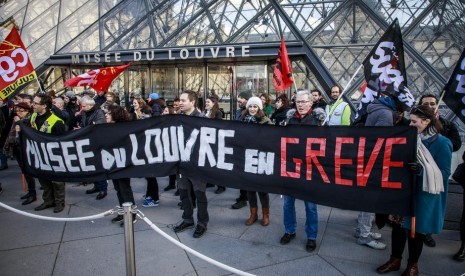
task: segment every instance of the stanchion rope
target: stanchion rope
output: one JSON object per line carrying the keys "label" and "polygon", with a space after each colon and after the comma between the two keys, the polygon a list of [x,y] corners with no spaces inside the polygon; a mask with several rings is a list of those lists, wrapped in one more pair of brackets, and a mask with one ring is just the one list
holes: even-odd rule
{"label": "stanchion rope", "polygon": [[45,220],[52,221],[68,222],[75,221],[83,221],[90,220],[99,219],[117,212],[119,207],[115,207],[115,209],[109,210],[102,213],[90,216],[81,217],[67,218],[50,217],[46,216],[37,215],[22,211],[14,208],[1,202],[0,203],[0,207],[2,207],[13,212],[32,218]]}
{"label": "stanchion rope", "polygon": [[245,272],[224,264],[208,257],[188,247],[182,243],[168,235],[154,224],[139,210],[137,212],[137,216],[149,225],[152,229],[172,243],[179,247],[200,258],[205,261],[210,263],[218,267],[231,272],[239,275],[250,276],[254,276],[256,275]]}

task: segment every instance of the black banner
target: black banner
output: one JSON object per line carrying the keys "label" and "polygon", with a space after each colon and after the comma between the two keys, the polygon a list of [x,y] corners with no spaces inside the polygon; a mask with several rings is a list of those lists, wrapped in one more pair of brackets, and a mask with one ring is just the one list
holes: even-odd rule
{"label": "black banner", "polygon": [[465,49],[464,49],[450,78],[444,89],[444,95],[443,100],[452,111],[465,123]]}
{"label": "black banner", "polygon": [[412,190],[412,175],[406,163],[416,160],[416,129],[409,127],[343,127],[289,126],[283,127],[249,124],[233,121],[226,121],[176,115],[168,115],[137,121],[112,124],[93,125],[62,136],[54,136],[38,132],[28,127],[23,127],[21,136],[25,165],[24,171],[33,176],[46,179],[73,182],[108,179],[162,176],[179,173],[192,178],[229,187],[287,195],[325,205],[346,209],[409,215]]}

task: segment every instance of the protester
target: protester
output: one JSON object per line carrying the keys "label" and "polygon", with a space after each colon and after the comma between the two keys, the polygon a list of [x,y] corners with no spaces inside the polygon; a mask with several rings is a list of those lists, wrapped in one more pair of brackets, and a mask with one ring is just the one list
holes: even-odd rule
{"label": "protester", "polygon": [[[25,102],[20,102],[15,105],[15,110],[17,117],[10,131],[9,137],[11,137],[12,143],[8,143],[8,146],[12,148],[13,153],[20,167],[22,167],[23,163],[21,154],[22,150],[21,145],[19,140],[20,134],[20,125],[25,124],[27,125],[30,119],[32,108],[30,105]],[[37,200],[35,185],[35,179],[27,174],[23,174],[27,184],[27,193],[19,198],[23,200],[22,205],[27,205]]]}
{"label": "protester", "polygon": [[180,99],[177,96],[173,101],[173,106],[174,112],[175,114],[179,114],[180,113],[179,106]]}
{"label": "protester", "polygon": [[327,105],[327,104],[322,95],[322,92],[318,89],[314,89],[310,91],[314,99],[314,103],[313,104],[312,109],[320,108],[325,109]]}
{"label": "protester", "polygon": [[[94,100],[88,96],[84,96],[81,100],[82,111],[81,116],[81,120],[80,127],[74,129],[78,129],[81,127],[86,127],[92,125],[98,124],[102,124],[106,122],[105,114],[103,110],[96,107],[96,104]],[[90,194],[97,193],[96,200],[101,200],[107,196],[107,191],[108,183],[106,179],[100,180],[94,182],[94,187],[88,190],[86,190],[86,194]]]}
{"label": "protester", "polygon": [[[238,110],[236,111],[235,118],[233,118],[237,121],[242,121],[243,112],[245,111],[247,102],[250,97],[252,97],[252,93],[249,91],[243,91],[237,96]],[[248,191],[240,189],[240,194],[238,198],[236,198],[236,202],[230,207],[233,209],[239,209],[244,207],[247,206],[247,192]]]}
{"label": "protester", "polygon": [[[427,106],[431,108],[435,111],[435,115],[439,120],[443,127],[440,134],[448,138],[452,142],[453,148],[453,153],[459,150],[462,144],[461,138],[457,127],[454,123],[444,118],[439,115],[438,103],[438,99],[435,95],[431,94],[426,94],[421,96],[419,101],[419,105],[423,105]],[[430,247],[435,247],[436,243],[431,234],[429,232],[425,237],[424,244]]]}
{"label": "protester", "polygon": [[295,109],[290,108],[290,103],[288,98],[286,94],[283,93],[277,97],[275,105],[276,105],[276,109],[274,113],[272,114],[270,118],[273,124],[279,126],[285,126],[293,115],[295,111]]}
{"label": "protester", "polygon": [[53,103],[52,108],[52,112],[64,121],[65,125],[65,130],[67,131],[70,129],[68,128],[71,118],[71,117],[67,110],[65,108],[65,104],[64,100],[60,97],[55,97],[57,98],[53,98],[52,103]]}
{"label": "protester", "polygon": [[[247,100],[246,109],[243,113],[242,117],[243,122],[247,123],[258,124],[272,124],[269,118],[265,115],[261,99],[257,97],[252,97]],[[247,197],[249,202],[250,210],[250,217],[246,220],[245,224],[249,226],[258,220],[258,216],[257,191],[247,191]],[[259,197],[262,208],[262,226],[269,226],[269,206],[270,208],[269,199],[269,194],[264,192],[258,192]]]}
{"label": "protester", "polygon": [[417,180],[415,202],[416,210],[415,237],[411,236],[412,226],[412,221],[411,217],[398,218],[397,220],[402,223],[402,228],[397,229],[393,228],[391,241],[392,251],[390,260],[377,269],[377,273],[385,273],[400,270],[402,255],[408,238],[408,249],[409,255],[407,268],[402,275],[419,275],[418,261],[421,255],[423,245],[424,235],[428,233],[440,233],[443,227],[445,212],[448,189],[448,180],[451,169],[452,145],[449,139],[439,134],[442,128],[441,124],[434,114],[434,110],[426,106],[420,105],[412,109],[410,113],[411,125],[417,128],[418,136],[419,139],[417,153],[419,164],[412,163],[411,168],[416,172]]}
{"label": "protester", "polygon": [[[309,91],[305,90],[297,91],[296,102],[297,109],[293,116],[289,121],[289,125],[308,125],[321,126],[322,122],[321,118],[317,118],[312,110],[313,98]],[[296,228],[297,224],[295,206],[295,198],[290,196],[284,195],[284,206],[283,204],[284,220],[285,234],[281,237],[280,242],[282,244],[287,244],[296,237]],[[307,238],[306,249],[309,253],[316,249],[316,242],[318,231],[318,220],[317,205],[308,201],[304,201],[306,214],[306,219],[305,230]]]}
{"label": "protester", "polygon": [[[55,135],[60,135],[65,133],[65,125],[62,119],[55,115],[51,112],[52,100],[50,96],[39,92],[33,99],[33,108],[34,112],[31,116],[30,121],[30,126],[38,131]],[[65,206],[65,183],[42,179],[38,178],[40,184],[43,189],[43,203],[33,210],[38,211],[50,208],[54,208],[53,212],[58,213],[64,210]]]}
{"label": "protester", "polygon": [[[218,97],[214,95],[207,98],[205,104],[205,112],[204,110],[205,117],[213,119],[217,119],[221,120],[223,118],[223,114],[220,109],[219,106],[218,101]],[[223,186],[217,185],[217,190],[213,193],[218,194],[224,193],[223,192],[227,189]],[[208,182],[207,185],[208,187]]]}
{"label": "protester", "polygon": [[[395,121],[397,121],[396,115],[397,107],[394,98],[386,95],[382,95],[377,99],[376,99],[367,106],[367,116],[365,126],[393,126]],[[372,232],[372,227],[375,217],[375,213],[364,212],[360,212],[358,216],[357,225],[355,233],[356,242],[361,245],[365,245],[371,248],[381,250],[386,248],[386,245],[378,240],[383,236],[380,233]]]}
{"label": "protester", "polygon": [[[135,205],[134,195],[130,183],[130,178],[122,178],[118,179],[112,179],[114,186],[115,191],[117,192],[117,196],[120,207],[126,202],[130,202]],[[122,107],[118,105],[114,104],[109,106],[108,105],[108,110],[105,114],[106,122],[109,123],[117,123],[126,121],[130,121],[130,116],[128,112]],[[124,219],[123,215],[118,215],[112,219],[112,223],[120,223],[120,226],[124,226]],[[136,220],[136,215],[133,214],[133,222],[137,221]]]}
{"label": "protester", "polygon": [[461,244],[460,248],[456,254],[452,257],[457,261],[461,262],[465,261],[465,151],[462,155],[462,163],[458,165],[452,176],[452,178],[460,184],[464,190],[463,194],[462,195],[463,200],[461,220],[460,221],[460,236]]}
{"label": "protester", "polygon": [[[194,203],[189,195],[190,191],[194,190],[197,206],[197,224],[193,236],[195,238],[200,238],[206,232],[209,219],[207,207],[208,203],[205,191],[206,191],[206,183],[201,182],[189,176],[178,174],[178,184],[183,210],[183,216],[182,214],[183,221],[173,229],[176,234],[194,226],[193,211],[193,205]],[[181,114],[189,116],[203,117],[203,114],[198,111],[196,107],[197,95],[194,91],[186,90],[180,96],[180,106]]]}
{"label": "protester", "polygon": [[263,108],[263,112],[267,115],[265,116],[270,117],[271,116],[273,112],[273,108],[271,105],[271,100],[268,94],[267,93],[263,93],[259,95],[262,102]]}
{"label": "protester", "polygon": [[152,111],[152,116],[160,116],[163,112],[163,107],[160,103],[160,99],[158,94],[156,93],[151,93],[148,98],[148,105],[151,107]]}
{"label": "protester", "polygon": [[65,109],[68,113],[69,115],[68,126],[68,130],[71,130],[78,125],[80,121],[79,122],[76,118],[76,113],[79,112],[80,108],[76,95],[71,91],[67,91],[64,95]]}
{"label": "protester", "polygon": [[6,143],[8,135],[8,133],[10,129],[12,124],[13,118],[10,114],[10,110],[7,102],[0,98],[0,114],[1,112],[0,119],[0,170],[3,170],[8,168],[8,157],[7,153],[3,151],[4,144]]}
{"label": "protester", "polygon": [[346,125],[346,126],[350,125],[350,121],[351,111],[350,106],[344,101],[343,101],[342,97],[338,100],[341,92],[341,88],[337,85],[333,85],[330,95],[331,97],[331,102],[326,107],[325,111],[328,118],[327,122],[329,126],[338,125]]}
{"label": "protester", "polygon": [[[94,98],[95,103],[96,107],[96,108],[100,108],[106,101],[107,100],[105,94],[107,93],[104,91],[98,91],[96,96]],[[83,96],[87,94],[88,94],[92,97],[91,95],[90,95],[91,91],[84,91],[83,94]]]}

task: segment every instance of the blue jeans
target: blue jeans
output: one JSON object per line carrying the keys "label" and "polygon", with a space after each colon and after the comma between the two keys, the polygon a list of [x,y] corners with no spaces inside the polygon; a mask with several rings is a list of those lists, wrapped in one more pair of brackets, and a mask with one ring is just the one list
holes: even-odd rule
{"label": "blue jeans", "polygon": [[[308,201],[304,201],[306,213],[306,219],[305,230],[307,239],[312,240],[316,240],[318,231],[318,217],[317,208],[316,204]],[[283,207],[284,215],[284,219],[285,233],[292,234],[296,232],[297,220],[296,222],[295,202],[295,198],[288,196],[284,196],[284,203]]]}

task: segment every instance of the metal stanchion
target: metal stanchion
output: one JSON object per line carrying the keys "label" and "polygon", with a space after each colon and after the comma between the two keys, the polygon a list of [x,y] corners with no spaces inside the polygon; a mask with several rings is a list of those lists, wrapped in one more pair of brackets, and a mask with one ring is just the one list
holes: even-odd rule
{"label": "metal stanchion", "polygon": [[133,224],[133,216],[136,216],[132,212],[132,208],[133,204],[130,202],[123,203],[124,217],[124,228],[125,246],[126,268],[126,276],[136,276],[135,257],[134,231]]}

